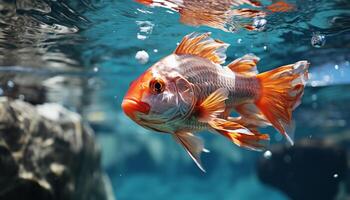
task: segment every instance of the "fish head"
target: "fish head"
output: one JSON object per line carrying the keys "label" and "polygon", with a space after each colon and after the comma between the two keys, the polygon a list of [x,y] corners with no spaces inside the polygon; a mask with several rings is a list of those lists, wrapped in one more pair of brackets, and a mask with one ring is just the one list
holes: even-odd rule
{"label": "fish head", "polygon": [[167,66],[168,63],[163,59],[144,72],[141,76],[131,83],[130,87],[123,100],[122,104],[122,108],[126,115],[141,126],[161,132],[173,132],[176,128],[176,122],[188,115],[194,105],[194,100],[193,89],[190,83],[183,78],[175,69],[173,66]]}

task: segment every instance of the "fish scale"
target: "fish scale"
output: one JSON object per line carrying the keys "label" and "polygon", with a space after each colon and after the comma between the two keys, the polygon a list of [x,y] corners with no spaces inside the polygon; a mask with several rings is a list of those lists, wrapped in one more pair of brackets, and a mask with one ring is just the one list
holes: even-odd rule
{"label": "fish scale", "polygon": [[202,101],[217,89],[224,88],[228,89],[229,93],[229,99],[227,102],[229,106],[234,106],[232,105],[238,104],[248,99],[255,99],[257,96],[260,88],[258,80],[254,77],[245,77],[234,74],[235,73],[228,74],[226,70],[220,66],[214,64],[205,59],[195,56],[189,56],[187,55],[183,57],[180,57],[181,63],[179,67],[182,71],[183,75],[188,81],[194,85],[194,92],[198,98],[198,101]]}

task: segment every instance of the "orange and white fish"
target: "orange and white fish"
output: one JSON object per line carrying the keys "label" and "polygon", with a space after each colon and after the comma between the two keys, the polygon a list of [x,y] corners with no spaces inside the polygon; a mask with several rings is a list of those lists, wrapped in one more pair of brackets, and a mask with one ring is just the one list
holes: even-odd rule
{"label": "orange and white fish", "polygon": [[251,31],[254,30],[258,30],[253,24],[254,18],[260,18],[264,17],[270,13],[279,12],[288,12],[295,9],[294,5],[282,1],[274,2],[266,7],[258,0],[134,0],[147,6],[158,7],[163,7],[179,13],[181,22],[188,25],[195,26],[200,26],[204,25],[230,32],[235,31],[241,28],[244,28]]}
{"label": "orange and white fish", "polygon": [[[258,74],[256,65],[259,60],[256,56],[249,54],[235,60],[223,68],[220,64],[225,62],[225,51],[229,45],[220,41],[211,38],[209,33],[199,34],[193,33],[184,37],[174,52],[153,65],[132,83],[122,103],[122,108],[127,116],[143,127],[160,132],[171,134],[177,142],[182,145],[201,170],[205,171],[201,164],[200,156],[201,152],[206,150],[201,139],[193,133],[204,130],[208,130],[226,137],[238,146],[254,150],[261,150],[265,148],[266,143],[269,139],[269,135],[260,133],[257,128],[272,125],[293,144],[288,132],[291,128],[292,120],[292,111],[299,105],[307,78],[309,62],[301,61]],[[241,117],[230,117],[230,113],[235,110]]]}

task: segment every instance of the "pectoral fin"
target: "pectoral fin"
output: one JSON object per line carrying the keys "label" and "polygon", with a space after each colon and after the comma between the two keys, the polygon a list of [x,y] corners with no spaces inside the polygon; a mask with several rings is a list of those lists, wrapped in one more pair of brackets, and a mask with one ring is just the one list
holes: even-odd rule
{"label": "pectoral fin", "polygon": [[184,147],[187,152],[194,161],[199,168],[204,172],[206,172],[202,165],[200,157],[202,151],[203,152],[210,152],[204,148],[204,145],[202,139],[196,136],[189,132],[181,131],[174,133],[173,135],[176,141]]}
{"label": "pectoral fin", "polygon": [[208,96],[196,109],[198,120],[201,122],[207,122],[211,121],[219,116],[219,115],[224,113],[225,111],[226,106],[225,102],[228,98],[229,93],[227,89],[221,88],[220,88]]}

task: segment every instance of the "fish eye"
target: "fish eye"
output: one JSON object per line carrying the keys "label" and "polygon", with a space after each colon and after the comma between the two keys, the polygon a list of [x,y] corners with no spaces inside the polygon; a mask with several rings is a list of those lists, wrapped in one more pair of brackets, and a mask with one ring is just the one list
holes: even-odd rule
{"label": "fish eye", "polygon": [[165,84],[163,80],[159,79],[154,79],[150,81],[150,88],[152,93],[154,94],[158,94],[162,93],[165,89]]}

